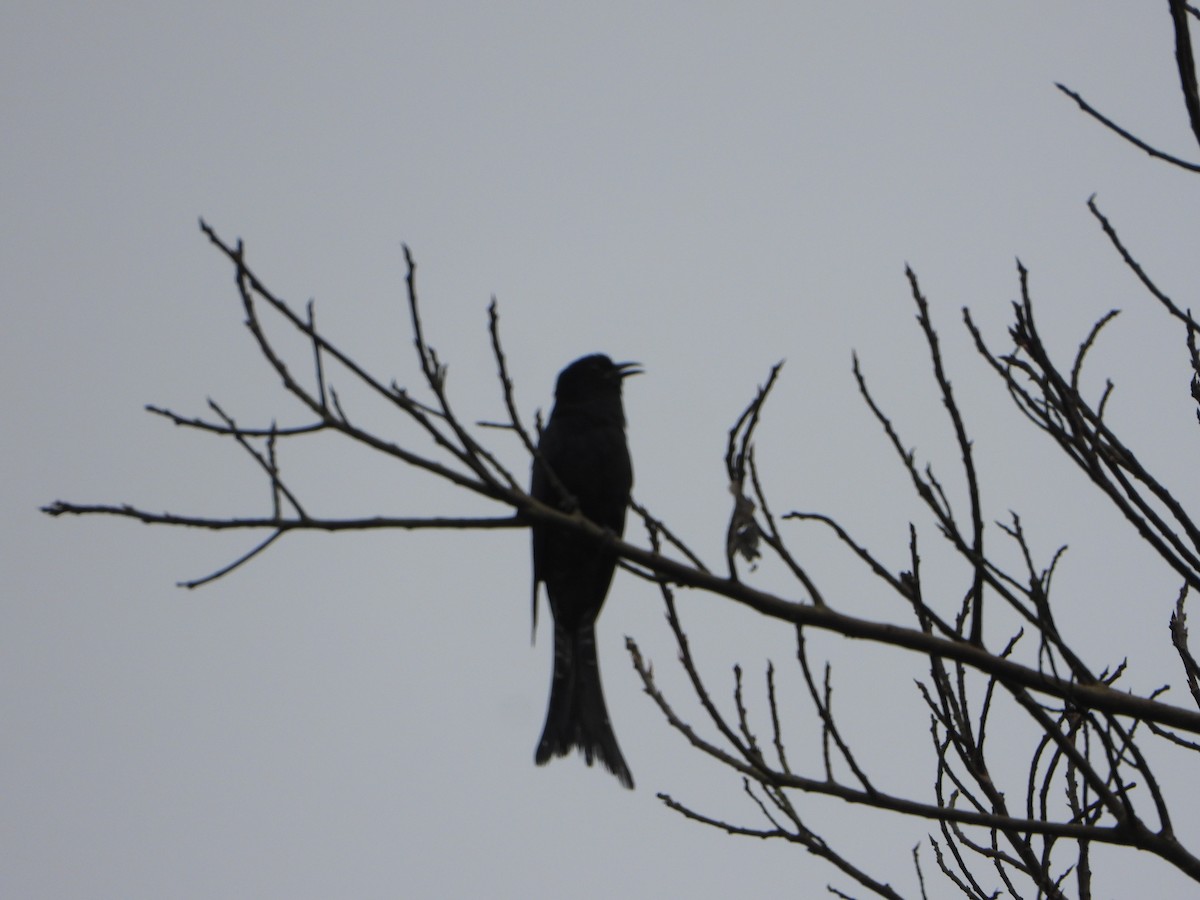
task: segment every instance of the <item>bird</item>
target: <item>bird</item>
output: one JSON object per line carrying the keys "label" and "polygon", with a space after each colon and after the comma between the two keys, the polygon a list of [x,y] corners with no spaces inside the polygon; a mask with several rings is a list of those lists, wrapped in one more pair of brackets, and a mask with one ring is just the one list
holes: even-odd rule
{"label": "bird", "polygon": [[[629,790],[635,785],[611,726],[601,686],[594,626],[609,589],[618,555],[588,535],[535,520],[532,524],[533,612],[535,630],[539,585],[544,585],[554,624],[553,674],[545,723],[534,757],[539,767],[578,748],[590,767],[597,760]],[[626,440],[622,393],[623,380],[642,371],[639,363],[615,363],[604,354],[591,354],[573,362],[558,374],[553,410],[540,436],[532,470],[530,495],[536,500],[566,512],[578,512],[595,524],[622,536],[634,476]]]}

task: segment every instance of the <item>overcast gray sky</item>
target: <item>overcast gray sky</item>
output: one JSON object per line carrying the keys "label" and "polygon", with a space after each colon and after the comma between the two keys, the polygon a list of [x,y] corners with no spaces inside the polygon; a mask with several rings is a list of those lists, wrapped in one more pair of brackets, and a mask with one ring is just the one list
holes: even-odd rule
{"label": "overcast gray sky", "polygon": [[[529,648],[527,538],[523,533],[295,535],[237,573],[195,592],[173,586],[222,566],[247,548],[247,536],[173,532],[106,520],[52,521],[35,510],[57,497],[208,514],[265,514],[270,492],[244,453],[141,412],[146,402],[200,415],[211,396],[242,422],[304,423],[245,334],[229,267],[197,231],[201,215],[227,239],[245,238],[249,262],[274,290],[299,303],[313,296],[328,336],[386,378],[417,385],[403,303],[402,241],[416,254],[427,328],[470,419],[502,416],[486,334],[486,303],[495,294],[522,410],[548,409],[556,371],[585,351],[642,361],[647,372],[626,389],[637,496],[717,561],[729,502],[720,464],[727,429],[777,359],[788,360],[757,451],[777,508],[831,512],[899,569],[913,518],[933,555],[937,538],[852,385],[852,347],[905,435],[957,490],[954,444],[933,389],[902,270],[907,261],[922,277],[978,447],[989,519],[1019,509],[1044,560],[1070,542],[1057,588],[1073,600],[1059,614],[1097,669],[1129,656],[1135,689],[1181,680],[1166,649],[1166,620],[1178,587],[1022,421],[964,339],[958,309],[968,303],[998,345],[1016,292],[1015,257],[1029,265],[1042,329],[1065,355],[1108,308],[1126,310],[1095,355],[1092,387],[1110,373],[1121,386],[1109,409],[1186,502],[1194,501],[1194,428],[1181,335],[1139,291],[1084,208],[1092,192],[1182,306],[1196,283],[1196,178],[1154,162],[1089,121],[1052,85],[1062,80],[1156,145],[1196,158],[1179,100],[1165,3],[917,0],[905,3],[467,3],[8,3],[0,14],[1,367],[6,391],[0,494],[0,894],[19,898],[815,896],[846,879],[794,847],[722,836],[665,810],[658,790],[737,823],[763,825],[733,776],[689,751],[642,693],[622,648],[635,635],[666,686],[685,696],[654,590],[619,574],[598,630],[609,708],[639,789],[632,794],[577,759],[533,767],[549,681],[549,640]],[[843,707],[883,784],[924,791],[933,769],[912,679],[922,669],[899,655],[828,641]],[[332,441],[287,449],[284,472],[314,514],[499,513]],[[818,753],[787,635],[713,599],[683,595],[683,612],[724,702],[736,659],[754,679],[773,657],[795,710],[790,735],[797,759]],[[915,895],[909,852],[929,825],[804,798],[813,825],[871,873]],[[852,564],[811,531],[794,529],[795,550],[846,610],[904,621]],[[1157,872],[1164,892],[1185,896],[1183,882],[1130,852],[1095,859],[1104,896],[1128,896]],[[1180,813],[1197,808],[1195,777],[1172,783]],[[506,461],[525,467],[515,440],[490,434]],[[760,583],[796,596],[791,584],[767,566]]]}

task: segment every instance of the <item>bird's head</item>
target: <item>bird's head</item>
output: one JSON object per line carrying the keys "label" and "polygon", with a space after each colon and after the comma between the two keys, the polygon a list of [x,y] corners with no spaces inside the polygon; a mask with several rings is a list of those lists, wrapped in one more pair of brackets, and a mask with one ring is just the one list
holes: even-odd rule
{"label": "bird's head", "polygon": [[629,376],[639,374],[643,371],[638,363],[630,362],[615,363],[605,354],[592,354],[581,358],[568,365],[559,375],[556,387],[556,399],[559,403],[584,401],[603,396],[619,396],[623,379]]}

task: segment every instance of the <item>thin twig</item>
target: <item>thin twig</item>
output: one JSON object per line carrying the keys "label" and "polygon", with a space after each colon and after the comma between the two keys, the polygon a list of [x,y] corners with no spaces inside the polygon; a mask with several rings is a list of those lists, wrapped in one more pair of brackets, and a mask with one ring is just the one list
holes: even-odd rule
{"label": "thin twig", "polygon": [[1200,165],[1192,163],[1159,150],[1138,138],[1102,114],[1093,107],[1079,94],[1060,83],[1056,83],[1057,88],[1076,102],[1083,111],[1135,146],[1152,156],[1189,171],[1200,172]]}

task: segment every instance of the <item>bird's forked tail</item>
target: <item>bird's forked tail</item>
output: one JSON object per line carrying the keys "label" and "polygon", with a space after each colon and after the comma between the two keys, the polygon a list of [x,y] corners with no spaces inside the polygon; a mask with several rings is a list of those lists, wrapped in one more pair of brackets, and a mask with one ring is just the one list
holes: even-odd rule
{"label": "bird's forked tail", "polygon": [[542,765],[555,757],[568,755],[573,748],[578,748],[590,767],[595,758],[627,788],[634,788],[633,778],[623,758],[609,720],[602,690],[593,627],[591,623],[573,631],[559,627],[556,622],[554,640],[554,664],[550,697],[545,725],[535,755],[536,764]]}

